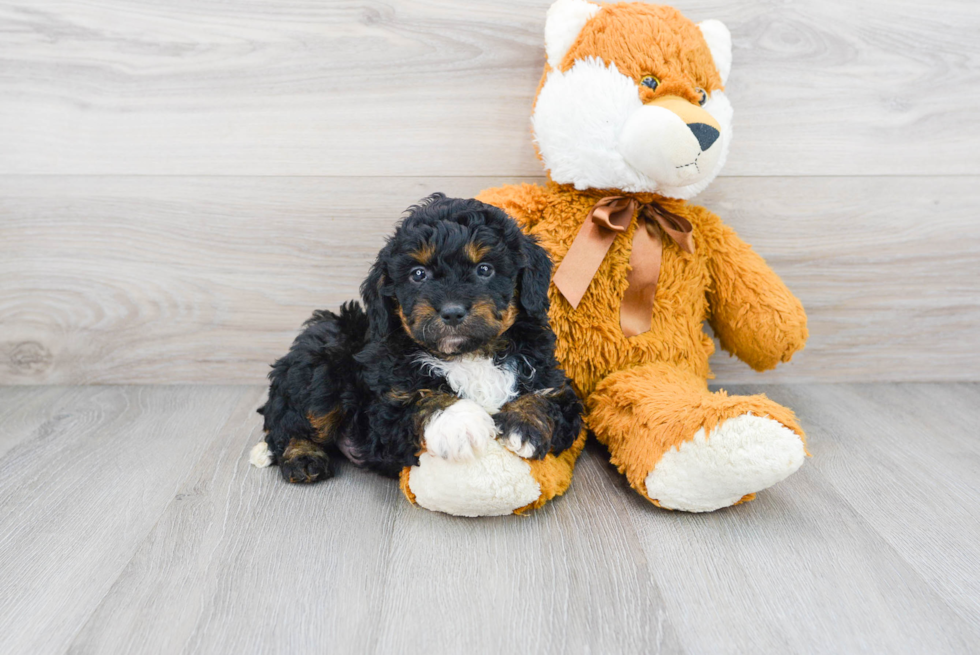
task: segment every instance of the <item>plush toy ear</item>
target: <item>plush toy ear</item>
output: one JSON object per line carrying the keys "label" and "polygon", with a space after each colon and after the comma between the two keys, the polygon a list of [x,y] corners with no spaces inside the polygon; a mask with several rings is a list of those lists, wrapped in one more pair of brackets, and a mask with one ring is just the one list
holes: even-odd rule
{"label": "plush toy ear", "polygon": [[525,312],[535,320],[542,323],[547,320],[549,304],[548,293],[551,277],[552,263],[548,254],[537,242],[533,237],[523,235],[522,252],[524,260],[524,265],[520,273],[519,282],[520,303]]}
{"label": "plush toy ear", "polygon": [[372,339],[376,341],[387,339],[392,333],[393,329],[395,303],[391,292],[386,263],[391,253],[391,245],[386,245],[379,254],[368,275],[362,284],[360,290],[361,295],[369,321],[369,332]]}
{"label": "plush toy ear", "polygon": [[697,24],[711,52],[715,64],[721,77],[723,84],[727,83],[732,63],[732,43],[730,31],[721,21],[710,19]]}
{"label": "plush toy ear", "polygon": [[545,39],[547,60],[550,67],[556,70],[588,20],[592,18],[602,7],[584,0],[557,0],[550,7],[547,13],[545,29]]}

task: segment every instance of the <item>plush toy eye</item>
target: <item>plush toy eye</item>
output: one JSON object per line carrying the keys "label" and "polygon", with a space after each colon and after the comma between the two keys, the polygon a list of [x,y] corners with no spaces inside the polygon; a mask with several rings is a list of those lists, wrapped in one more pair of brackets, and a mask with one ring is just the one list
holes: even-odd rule
{"label": "plush toy eye", "polygon": [[641,84],[653,90],[657,89],[660,83],[658,78],[654,76],[646,76],[641,80]]}
{"label": "plush toy eye", "polygon": [[414,282],[419,283],[428,278],[428,274],[427,270],[423,267],[416,267],[411,270],[409,274],[410,279]]}
{"label": "plush toy eye", "polygon": [[479,264],[476,268],[476,272],[478,276],[485,278],[489,278],[494,274],[494,270],[493,266],[483,263],[485,264]]}
{"label": "plush toy eye", "polygon": [[695,89],[699,95],[699,105],[702,106],[706,103],[707,99],[707,94],[702,88]]}

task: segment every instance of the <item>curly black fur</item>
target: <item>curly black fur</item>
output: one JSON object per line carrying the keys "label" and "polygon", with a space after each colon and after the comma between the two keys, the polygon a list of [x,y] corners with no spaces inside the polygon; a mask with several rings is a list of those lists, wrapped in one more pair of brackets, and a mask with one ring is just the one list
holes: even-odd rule
{"label": "curly black fur", "polygon": [[551,262],[544,250],[501,210],[475,200],[453,199],[435,193],[412,208],[381,251],[360,290],[366,311],[356,302],[344,303],[339,313],[323,310],[315,312],[288,352],[272,366],[269,400],[259,411],[265,418],[266,440],[286,480],[309,483],[331,475],[326,447],[338,449],[357,465],[391,476],[418,462],[425,420],[457,399],[445,379],[417,359],[426,353],[446,360],[477,351],[493,358],[495,364],[518,371],[518,396],[493,417],[502,434],[516,434],[534,446],[534,458],[568,449],[581,431],[581,404],[554,356],[554,337],[547,318]]}

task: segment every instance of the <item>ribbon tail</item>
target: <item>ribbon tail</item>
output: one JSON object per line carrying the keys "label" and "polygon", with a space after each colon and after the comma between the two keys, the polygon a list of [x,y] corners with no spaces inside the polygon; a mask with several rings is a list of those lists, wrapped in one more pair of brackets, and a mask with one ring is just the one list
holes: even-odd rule
{"label": "ribbon tail", "polygon": [[627,338],[649,331],[652,326],[652,316],[662,260],[663,243],[658,230],[651,222],[644,220],[637,227],[634,233],[630,262],[631,269],[627,277],[627,287],[620,307],[620,322],[622,331]]}
{"label": "ribbon tail", "polygon": [[613,242],[618,232],[625,232],[637,208],[637,203],[634,199],[622,196],[611,196],[600,199],[592,208],[553,277],[554,284],[574,309],[577,308]]}
{"label": "ribbon tail", "polygon": [[573,308],[577,309],[592,280],[599,268],[617,233],[603,230],[593,220],[586,220],[553,276],[553,283]]}

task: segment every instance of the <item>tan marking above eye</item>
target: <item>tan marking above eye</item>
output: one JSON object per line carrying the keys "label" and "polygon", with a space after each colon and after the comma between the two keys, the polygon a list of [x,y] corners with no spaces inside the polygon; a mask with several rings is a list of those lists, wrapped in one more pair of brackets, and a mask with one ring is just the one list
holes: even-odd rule
{"label": "tan marking above eye", "polygon": [[432,257],[435,253],[435,248],[432,244],[426,243],[418,249],[409,253],[410,257],[419,263],[424,265],[429,263]]}
{"label": "tan marking above eye", "polygon": [[484,256],[489,252],[490,248],[486,246],[477,244],[473,242],[470,242],[463,248],[471,262],[475,264],[480,263]]}

